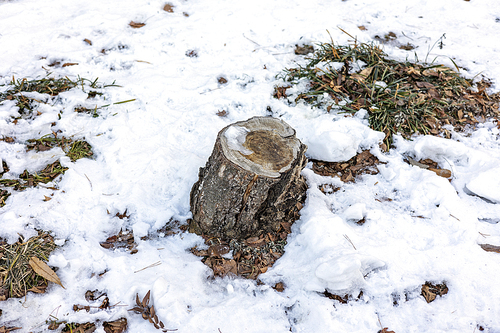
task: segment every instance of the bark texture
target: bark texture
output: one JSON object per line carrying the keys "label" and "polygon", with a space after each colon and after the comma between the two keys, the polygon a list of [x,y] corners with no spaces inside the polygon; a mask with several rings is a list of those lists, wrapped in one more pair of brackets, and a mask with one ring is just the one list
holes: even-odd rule
{"label": "bark texture", "polygon": [[190,201],[193,218],[190,224],[190,231],[195,233],[223,239],[243,239],[264,233],[278,231],[282,222],[294,222],[298,217],[298,213],[305,199],[307,187],[301,172],[307,161],[304,154],[307,147],[295,137],[295,130],[280,119],[266,117],[255,117],[246,121],[234,123],[221,130],[218,135],[213,151],[205,167],[200,169],[199,178],[191,190]]}

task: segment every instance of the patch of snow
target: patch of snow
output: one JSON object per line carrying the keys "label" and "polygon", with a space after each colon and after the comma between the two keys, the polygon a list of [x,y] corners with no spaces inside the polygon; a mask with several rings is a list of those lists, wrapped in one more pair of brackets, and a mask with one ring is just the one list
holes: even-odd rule
{"label": "patch of snow", "polygon": [[492,168],[485,171],[477,173],[472,179],[467,182],[466,187],[469,191],[476,195],[491,201],[495,203],[500,203],[500,168]]}
{"label": "patch of snow", "polygon": [[224,134],[227,140],[227,143],[230,149],[237,151],[244,155],[249,155],[253,153],[252,151],[244,147],[243,144],[245,143],[247,134],[249,133],[249,130],[244,127],[234,125],[229,127],[225,130]]}

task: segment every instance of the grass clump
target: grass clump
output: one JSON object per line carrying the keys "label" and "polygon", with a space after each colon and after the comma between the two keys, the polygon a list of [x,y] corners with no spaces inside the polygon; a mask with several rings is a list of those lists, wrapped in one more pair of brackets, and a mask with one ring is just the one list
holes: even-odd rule
{"label": "grass clump", "polygon": [[[55,78],[47,77],[40,79],[28,80],[27,78],[19,79],[12,78],[11,82],[8,84],[9,88],[4,92],[0,92],[0,103],[6,100],[15,100],[21,116],[21,118],[29,119],[41,114],[37,109],[39,104],[44,103],[54,103],[58,101],[53,98],[61,93],[72,89],[79,86],[83,91],[90,89],[87,94],[88,99],[103,95],[103,92],[98,90],[110,87],[121,87],[114,82],[110,84],[100,84],[97,79],[91,80],[79,77],[75,81],[67,77]],[[80,113],[85,113],[90,114],[94,117],[98,117],[97,107],[90,109],[83,107],[79,107],[74,110]],[[32,93],[44,94],[48,96],[33,95]],[[118,104],[124,102],[119,102],[111,104]]]}
{"label": "grass clump", "polygon": [[0,240],[0,301],[12,297],[24,297],[28,291],[43,293],[47,285],[47,281],[42,277],[36,274],[29,264],[30,258],[35,257],[41,260],[47,261],[50,254],[56,247],[52,237],[48,233],[41,232],[36,236],[24,241],[22,235],[18,241],[10,245]]}
{"label": "grass clump", "polygon": [[35,98],[26,96],[24,93],[31,92],[36,92],[42,94],[47,94],[51,96],[55,96],[62,92],[67,91],[83,83],[83,79],[79,78],[77,80],[73,81],[66,77],[62,78],[46,78],[31,80],[25,78],[17,80],[13,77],[10,83],[11,89],[9,89],[3,93],[0,93],[0,101],[7,100],[15,100],[19,109],[19,113],[26,116],[34,113],[37,103],[41,103],[44,102]]}
{"label": "grass clump", "polygon": [[[328,113],[333,107],[340,108],[342,112],[354,113],[363,108],[368,111],[370,126],[375,130],[384,132],[386,148],[390,146],[394,133],[400,133],[407,138],[416,133],[439,135],[442,125],[450,124],[456,126],[471,124],[492,116],[499,116],[498,107],[499,95],[488,95],[485,90],[489,87],[488,82],[482,81],[477,86],[477,91],[471,90],[472,80],[463,78],[454,70],[443,65],[391,60],[378,45],[364,43],[349,45],[337,45],[332,42],[320,44],[305,66],[285,69],[279,77],[293,85],[303,80],[308,80],[308,90],[298,94],[294,102],[301,100],[316,106],[326,106]],[[286,87],[276,87],[275,98],[286,97]]]}
{"label": "grass clump", "polygon": [[26,147],[28,151],[33,150],[37,152],[50,150],[55,147],[61,147],[64,151],[73,141],[64,137],[59,138],[53,134],[49,134],[37,139],[29,139]]}
{"label": "grass clump", "polygon": [[59,161],[54,162],[54,163],[47,165],[44,169],[39,172],[31,174],[26,169],[20,176],[19,174],[19,179],[0,179],[0,186],[9,187],[13,187],[16,191],[21,191],[29,187],[34,187],[41,183],[47,183],[52,181],[60,175],[64,174],[64,172],[69,169],[62,166]]}
{"label": "grass clump", "polygon": [[51,149],[55,147],[61,147],[61,148],[71,160],[73,162],[79,159],[84,158],[89,158],[93,156],[92,147],[87,141],[83,140],[75,140],[69,139],[65,137],[58,138],[55,134],[49,134],[37,139],[32,139],[28,140],[27,150],[44,151]]}

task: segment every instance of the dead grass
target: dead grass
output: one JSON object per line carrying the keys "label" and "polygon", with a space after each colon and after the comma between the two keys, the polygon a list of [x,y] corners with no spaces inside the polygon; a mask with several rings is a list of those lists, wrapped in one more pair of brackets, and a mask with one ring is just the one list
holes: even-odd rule
{"label": "dead grass", "polygon": [[391,145],[393,134],[398,133],[407,138],[416,133],[449,136],[442,127],[448,124],[461,129],[467,124],[471,125],[492,117],[498,118],[500,114],[498,108],[500,94],[488,95],[486,91],[490,84],[486,79],[474,85],[472,80],[461,77],[458,72],[441,64],[391,60],[377,44],[355,43],[351,45],[337,45],[332,42],[319,44],[316,51],[309,57],[307,65],[285,69],[279,77],[288,83],[284,87],[276,87],[275,98],[287,97],[286,90],[300,81],[307,80],[309,89],[295,96],[295,102],[301,100],[313,105],[326,107],[328,113],[334,108],[346,113],[354,113],[362,109],[368,110],[370,126],[375,130],[385,132],[386,149]]}
{"label": "dead grass", "polygon": [[47,285],[47,281],[43,278],[34,272],[29,263],[31,257],[36,257],[47,262],[50,254],[56,247],[53,240],[52,236],[45,232],[40,232],[39,235],[26,240],[21,237],[18,241],[10,245],[5,242],[0,242],[0,301],[12,297],[23,297],[29,290],[38,293],[43,293]]}
{"label": "dead grass", "polygon": [[54,134],[50,134],[37,139],[32,139],[28,140],[27,150],[44,151],[49,150],[55,147],[60,147],[73,162],[81,158],[89,158],[93,156],[92,148],[90,144],[84,140],[74,140],[63,137],[59,138]]}

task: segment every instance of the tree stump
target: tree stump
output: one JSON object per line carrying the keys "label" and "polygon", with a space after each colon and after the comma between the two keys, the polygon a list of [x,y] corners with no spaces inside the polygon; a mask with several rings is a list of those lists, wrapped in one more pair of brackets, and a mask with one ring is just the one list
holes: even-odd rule
{"label": "tree stump", "polygon": [[254,117],[245,121],[237,122],[222,129],[218,134],[213,151],[205,167],[200,169],[198,181],[194,185],[190,194],[190,205],[193,216],[189,230],[200,235],[225,239],[244,239],[268,232],[277,232],[283,222],[293,223],[297,219],[306,195],[307,186],[301,172],[307,162],[304,152],[308,148],[295,137],[295,130],[282,120],[268,117]]}

